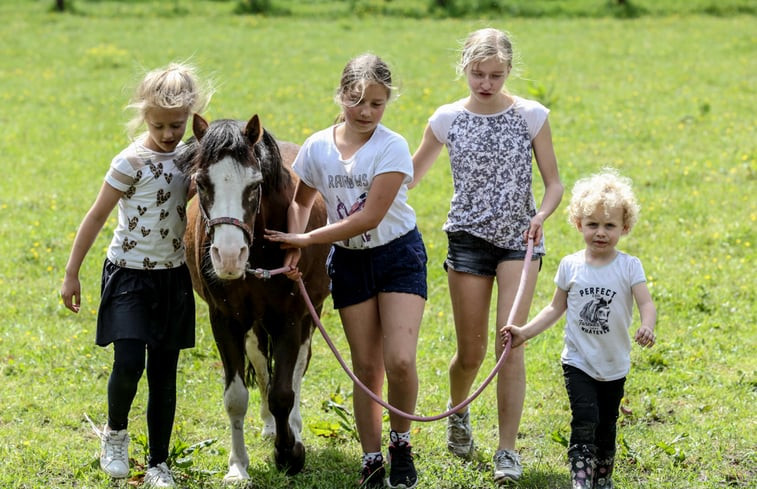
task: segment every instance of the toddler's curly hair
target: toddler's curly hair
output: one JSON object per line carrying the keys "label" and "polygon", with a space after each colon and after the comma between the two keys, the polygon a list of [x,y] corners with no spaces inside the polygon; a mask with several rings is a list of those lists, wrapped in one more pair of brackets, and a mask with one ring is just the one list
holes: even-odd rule
{"label": "toddler's curly hair", "polygon": [[620,175],[618,171],[612,168],[605,168],[601,172],[585,178],[579,179],[574,185],[568,209],[568,221],[576,227],[584,217],[588,216],[601,209],[607,214],[609,210],[618,207],[623,208],[623,223],[629,232],[638,220],[640,208],[633,191],[631,179]]}

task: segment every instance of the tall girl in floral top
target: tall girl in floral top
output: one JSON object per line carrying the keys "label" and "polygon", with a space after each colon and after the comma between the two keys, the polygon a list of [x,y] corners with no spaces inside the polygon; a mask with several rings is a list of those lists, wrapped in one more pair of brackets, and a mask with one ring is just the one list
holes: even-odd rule
{"label": "tall girl in floral top", "polygon": [[[456,406],[468,396],[487,350],[489,310],[495,279],[497,284],[497,324],[503,324],[509,315],[518,286],[528,239],[534,239],[534,261],[544,256],[543,224],[559,205],[563,193],[552,143],[547,109],[539,103],[510,94],[503,87],[511,72],[513,55],[511,43],[503,32],[488,27],[471,33],[465,41],[457,71],[466,77],[470,93],[467,97],[438,108],[429,120],[420,146],[413,156],[415,175],[414,186],[423,178],[445,145],[448,151],[453,176],[453,196],[444,229],[448,236],[448,254],[445,261],[456,329],[457,351],[450,363],[450,406]],[[525,396],[525,366],[523,349],[512,349],[499,375],[497,384],[499,443],[494,456],[496,482],[520,479],[522,470],[519,456],[514,449]],[[448,418],[447,445],[453,454],[466,458],[472,455],[474,447],[469,411],[466,407]],[[530,268],[524,295],[515,317],[515,324],[524,324],[527,319],[539,268],[535,266]],[[532,191],[532,160],[534,156],[545,189],[541,204],[537,209]],[[497,341],[496,354],[501,354],[501,344]]]}

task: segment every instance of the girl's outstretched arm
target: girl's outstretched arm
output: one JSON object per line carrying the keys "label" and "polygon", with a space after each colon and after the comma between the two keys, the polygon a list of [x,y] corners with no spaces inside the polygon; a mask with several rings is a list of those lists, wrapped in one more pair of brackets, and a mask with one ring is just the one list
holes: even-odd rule
{"label": "girl's outstretched arm", "polygon": [[655,344],[656,337],[654,331],[656,324],[656,310],[646,283],[643,282],[632,287],[632,293],[639,309],[641,325],[637,331],[634,338],[637,343],[642,346],[651,347]]}
{"label": "girl's outstretched arm", "polygon": [[500,332],[503,339],[506,332],[509,332],[512,336],[512,347],[516,347],[520,345],[544,331],[556,323],[562,316],[567,309],[567,292],[557,287],[555,290],[551,304],[542,309],[534,318],[525,325],[521,327],[513,325],[507,325],[501,328]]}
{"label": "girl's outstretched arm", "polygon": [[[265,229],[265,239],[271,239],[270,236],[277,233],[283,236],[296,236],[305,231],[318,191],[299,180],[296,185],[294,195],[287,212],[287,233],[282,233]],[[286,241],[279,240],[286,251],[283,265],[290,267],[291,271],[286,274],[290,279],[296,280],[302,276],[297,267],[301,254],[300,247],[294,246],[289,246]]]}
{"label": "girl's outstretched arm", "polygon": [[539,242],[543,232],[543,223],[558,207],[563,196],[564,188],[560,180],[555,153],[552,142],[551,129],[547,119],[532,143],[533,149],[537,164],[545,189],[541,204],[536,214],[532,219],[530,227],[525,238],[533,237],[535,244]]}
{"label": "girl's outstretched arm", "polygon": [[378,226],[392,204],[401,186],[407,175],[400,172],[388,172],[377,175],[372,182],[363,209],[350,215],[345,218],[314,230],[304,233],[304,225],[300,223],[299,232],[294,232],[295,228],[290,226],[291,233],[284,233],[272,230],[266,230],[265,238],[271,241],[282,243],[282,248],[300,248],[311,245],[331,243],[356,236]]}
{"label": "girl's outstretched arm", "polygon": [[427,125],[424,132],[421,144],[412,156],[414,169],[414,179],[407,187],[411,189],[416,186],[429,170],[439,155],[444,144],[438,140],[429,125]]}
{"label": "girl's outstretched arm", "polygon": [[61,296],[66,308],[78,313],[81,302],[81,286],[79,280],[79,271],[85,257],[113,209],[124,193],[104,182],[94,203],[82,221],[76,235],[68,261],[66,265],[64,279],[61,288]]}

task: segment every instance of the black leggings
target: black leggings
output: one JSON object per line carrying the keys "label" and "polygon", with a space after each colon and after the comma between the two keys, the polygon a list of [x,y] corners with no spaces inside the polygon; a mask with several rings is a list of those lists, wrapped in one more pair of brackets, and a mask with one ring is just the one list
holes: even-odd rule
{"label": "black leggings", "polygon": [[148,385],[147,422],[149,445],[149,466],[155,466],[167,460],[176,404],[176,379],[178,359],[180,350],[160,350],[147,348],[144,342],[137,340],[119,340],[114,342],[114,358],[113,367],[108,383],[108,426],[114,430],[127,429],[129,412],[138,388],[138,384],[146,365]]}

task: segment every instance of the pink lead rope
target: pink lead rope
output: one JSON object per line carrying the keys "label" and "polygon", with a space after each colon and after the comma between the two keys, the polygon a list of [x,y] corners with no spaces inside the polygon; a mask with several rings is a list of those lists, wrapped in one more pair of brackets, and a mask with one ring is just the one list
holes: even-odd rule
{"label": "pink lead rope", "polygon": [[[447,417],[465,407],[478,397],[493,379],[503,365],[511,349],[511,339],[508,332],[505,347],[496,364],[477,390],[461,403],[440,414],[432,416],[419,416],[405,412],[389,404],[366,387],[349,368],[327,333],[307,293],[304,283],[300,277],[298,284],[302,296],[315,323],[327,344],[346,373],[370,398],[388,410],[411,421],[424,422],[436,421]],[[533,251],[533,239],[529,238],[527,248],[518,289],[506,324],[513,324],[524,292]],[[288,266],[270,271],[260,269],[250,270],[257,278],[269,278],[274,275],[289,271]]]}

